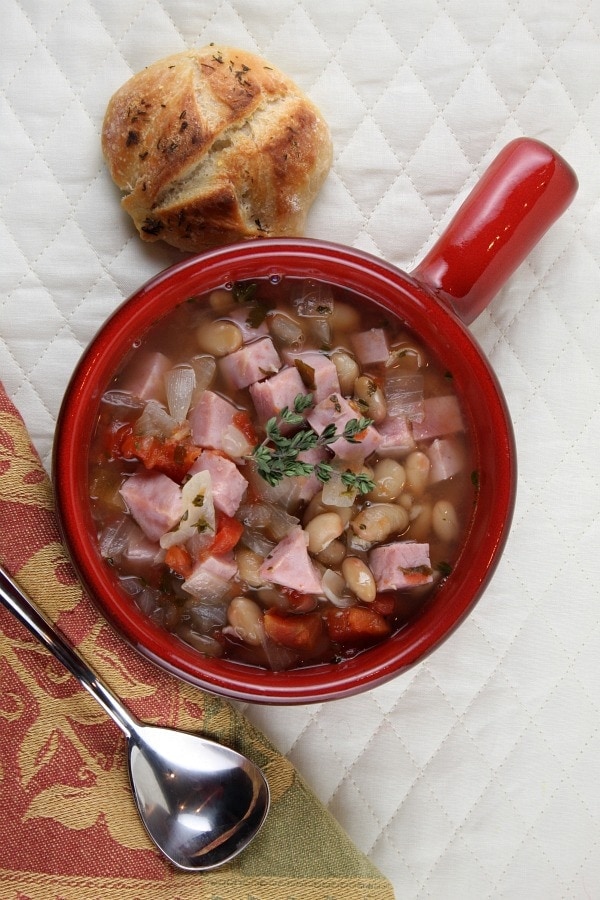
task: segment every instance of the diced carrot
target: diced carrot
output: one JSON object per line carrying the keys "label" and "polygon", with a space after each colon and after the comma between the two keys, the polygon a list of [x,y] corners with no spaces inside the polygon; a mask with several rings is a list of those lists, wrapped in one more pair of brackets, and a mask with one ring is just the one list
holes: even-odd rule
{"label": "diced carrot", "polygon": [[355,606],[342,609],[329,610],[327,614],[327,627],[331,640],[343,644],[354,644],[368,642],[386,637],[391,631],[390,625],[382,615],[369,607]]}
{"label": "diced carrot", "polygon": [[176,481],[181,482],[202,450],[189,441],[170,440],[162,441],[157,437],[149,435],[136,435],[129,431],[123,435],[121,443],[121,455],[127,459],[138,458],[147,469],[156,469]]}
{"label": "diced carrot", "polygon": [[313,611],[318,604],[317,597],[314,595],[303,593],[293,589],[283,586],[279,586],[279,590],[285,597],[290,610],[297,613],[304,613]]}
{"label": "diced carrot", "polygon": [[383,616],[390,616],[396,611],[396,600],[395,595],[388,593],[383,593],[376,596],[374,601],[370,604],[370,608]]}
{"label": "diced carrot", "polygon": [[287,615],[278,611],[274,608],[270,608],[265,612],[263,620],[266,635],[275,642],[288,648],[303,652],[313,651],[317,645],[323,633],[323,622],[319,613],[309,613],[298,615]]}
{"label": "diced carrot", "polygon": [[251,419],[248,413],[244,410],[240,410],[233,415],[232,424],[241,431],[248,441],[250,443],[254,445],[258,442],[258,439]]}
{"label": "diced carrot", "polygon": [[183,547],[179,545],[173,545],[166,550],[165,559],[165,563],[171,570],[185,578],[189,577],[193,568],[192,559],[188,551]]}
{"label": "diced carrot", "polygon": [[216,524],[217,528],[214,540],[207,549],[207,552],[213,555],[222,555],[228,552],[234,548],[238,542],[243,532],[243,526],[238,520],[219,511],[217,515],[217,520]]}

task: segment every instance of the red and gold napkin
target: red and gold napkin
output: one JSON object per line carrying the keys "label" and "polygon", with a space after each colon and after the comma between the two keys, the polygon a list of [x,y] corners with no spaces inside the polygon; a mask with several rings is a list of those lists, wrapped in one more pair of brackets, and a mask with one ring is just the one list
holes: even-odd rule
{"label": "red and gold napkin", "polygon": [[290,762],[228,702],[208,695],[155,668],[121,640],[105,623],[78,584],[58,535],[50,483],[20,417],[0,384],[0,562],[59,627],[131,710],[144,721],[196,731],[235,747],[254,759],[267,774],[272,794],[272,809],[261,833],[244,853],[223,868],[206,873],[184,873],[171,866],[152,845],[139,819],[129,787],[123,735],[91,697],[4,608],[0,605],[0,800],[3,826],[0,844],[0,898],[15,900],[188,900],[391,900],[394,894],[388,882],[358,850],[307,787]]}

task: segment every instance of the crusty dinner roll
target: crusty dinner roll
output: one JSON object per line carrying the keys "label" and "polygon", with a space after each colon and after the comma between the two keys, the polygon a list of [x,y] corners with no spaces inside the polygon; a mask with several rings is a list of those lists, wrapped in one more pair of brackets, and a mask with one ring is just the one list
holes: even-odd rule
{"label": "crusty dinner roll", "polygon": [[331,166],[332,146],[328,128],[317,108],[289,78],[261,58],[244,51],[211,44],[203,49],[189,50],[160,60],[134,76],[115,93],[109,103],[103,124],[102,147],[112,178],[126,194],[122,203],[145,241],[161,239],[187,252],[236,240],[265,236],[297,235],[303,232],[307,213]]}

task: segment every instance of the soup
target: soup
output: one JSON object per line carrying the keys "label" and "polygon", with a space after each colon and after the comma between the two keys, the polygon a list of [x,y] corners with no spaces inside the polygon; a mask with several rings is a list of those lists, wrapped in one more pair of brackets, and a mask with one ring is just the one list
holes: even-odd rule
{"label": "soup", "polygon": [[90,454],[89,488],[100,553],[118,575],[125,603],[134,603],[157,624],[202,653],[274,670],[342,661],[402,629],[451,572],[473,513],[477,487],[465,418],[454,389],[452,375],[411,332],[363,297],[324,282],[280,277],[235,283],[183,302],[138,341],[103,395]]}

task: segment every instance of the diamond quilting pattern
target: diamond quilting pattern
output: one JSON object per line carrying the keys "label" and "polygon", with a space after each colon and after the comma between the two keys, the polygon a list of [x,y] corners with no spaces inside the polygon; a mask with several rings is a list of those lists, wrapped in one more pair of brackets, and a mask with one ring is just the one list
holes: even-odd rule
{"label": "diamond quilting pattern", "polygon": [[600,668],[597,651],[600,623],[597,604],[600,486],[597,472],[599,405],[600,252],[597,239],[600,214],[600,5],[595,0],[477,3],[473,0],[331,0],[283,0],[275,5],[243,0],[211,0],[200,5],[177,0],[77,0],[59,5],[32,0],[4,0],[0,41],[0,95],[3,151],[0,172],[0,377],[19,407],[47,464],[59,400],[81,349],[118,303],[145,280],[181,256],[167,247],[140,245],[102,163],[98,137],[108,96],[134,71],[161,56],[213,40],[246,47],[271,58],[309,91],[331,124],[335,147],[334,168],[309,218],[308,234],[362,247],[410,271],[431,244],[482,170],[504,143],[523,132],[547,141],[565,154],[580,175],[581,189],[575,202],[472,328],[498,374],[511,408],[519,450],[520,486],[514,524],[503,562],[475,611],[446,643],[417,667],[367,695],[313,707],[245,710],[292,759],[354,840],[393,881],[399,898],[522,899],[600,897],[597,833],[600,826]]}

